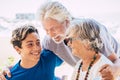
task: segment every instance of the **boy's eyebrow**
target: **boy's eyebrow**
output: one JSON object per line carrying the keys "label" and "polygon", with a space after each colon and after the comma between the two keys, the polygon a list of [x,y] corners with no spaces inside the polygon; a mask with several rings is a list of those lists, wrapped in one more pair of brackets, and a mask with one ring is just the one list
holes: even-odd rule
{"label": "boy's eyebrow", "polygon": [[[32,40],[28,41],[25,43],[34,42]],[[37,41],[40,41],[38,38]]]}

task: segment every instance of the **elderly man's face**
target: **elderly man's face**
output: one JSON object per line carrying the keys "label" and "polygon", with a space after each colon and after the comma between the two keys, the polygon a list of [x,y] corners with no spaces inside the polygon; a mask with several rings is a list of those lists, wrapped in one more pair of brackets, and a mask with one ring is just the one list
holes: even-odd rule
{"label": "elderly man's face", "polygon": [[59,43],[63,41],[65,36],[66,27],[67,25],[66,21],[62,23],[61,23],[56,20],[51,18],[48,18],[44,20],[43,19],[42,23],[45,30],[48,35],[57,43]]}

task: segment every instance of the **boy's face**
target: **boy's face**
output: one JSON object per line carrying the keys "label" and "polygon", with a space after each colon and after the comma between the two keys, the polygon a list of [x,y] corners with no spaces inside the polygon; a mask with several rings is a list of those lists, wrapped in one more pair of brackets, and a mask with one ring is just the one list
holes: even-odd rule
{"label": "boy's face", "polygon": [[26,38],[22,41],[21,48],[17,48],[19,49],[17,50],[20,54],[21,56],[21,60],[28,61],[28,62],[33,61],[38,61],[40,58],[41,47],[40,42],[39,35],[37,33],[33,32],[33,33],[28,34]]}
{"label": "boy's face", "polygon": [[67,24],[66,22],[61,23],[56,20],[51,18],[48,18],[44,20],[43,21],[42,23],[45,30],[48,35],[57,43],[59,43],[63,41],[65,36],[64,36]]}

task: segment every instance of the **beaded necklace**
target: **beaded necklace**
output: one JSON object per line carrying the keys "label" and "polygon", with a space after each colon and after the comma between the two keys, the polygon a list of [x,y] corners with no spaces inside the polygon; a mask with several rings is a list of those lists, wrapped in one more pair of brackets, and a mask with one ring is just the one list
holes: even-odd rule
{"label": "beaded necklace", "polygon": [[[86,73],[85,78],[84,80],[87,80],[87,78],[89,74],[91,68],[97,57],[97,52],[93,57],[93,59],[89,65],[89,66]],[[78,69],[77,73],[76,80],[79,80],[80,70],[83,64],[83,62],[81,62]]]}

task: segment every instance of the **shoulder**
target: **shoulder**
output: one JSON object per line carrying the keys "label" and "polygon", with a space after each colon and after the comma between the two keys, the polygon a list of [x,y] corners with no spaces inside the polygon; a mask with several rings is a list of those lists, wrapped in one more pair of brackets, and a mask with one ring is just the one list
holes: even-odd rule
{"label": "shoulder", "polygon": [[43,57],[47,57],[54,56],[56,55],[53,53],[54,52],[47,49],[43,49],[41,53],[42,58]]}
{"label": "shoulder", "polygon": [[111,59],[109,59],[103,55],[102,54],[101,59],[104,64],[114,64],[109,60]]}
{"label": "shoulder", "polygon": [[104,65],[104,64],[108,64],[112,65],[113,63],[106,57],[102,54],[101,55],[101,56],[99,60],[97,62],[97,66],[100,67]]}
{"label": "shoulder", "polygon": [[60,59],[61,60],[54,52],[47,49],[43,49],[41,53],[41,57],[39,58],[44,59],[42,58],[46,59],[50,59],[53,60]]}
{"label": "shoulder", "polygon": [[63,61],[56,55],[51,51],[46,49],[43,49],[41,53],[40,60],[40,61],[44,61],[44,64],[46,62],[47,63],[51,63],[52,64],[53,62],[55,66],[59,66]]}
{"label": "shoulder", "polygon": [[20,68],[20,64],[21,60],[19,60],[11,69],[11,71],[15,70],[19,68]]}

